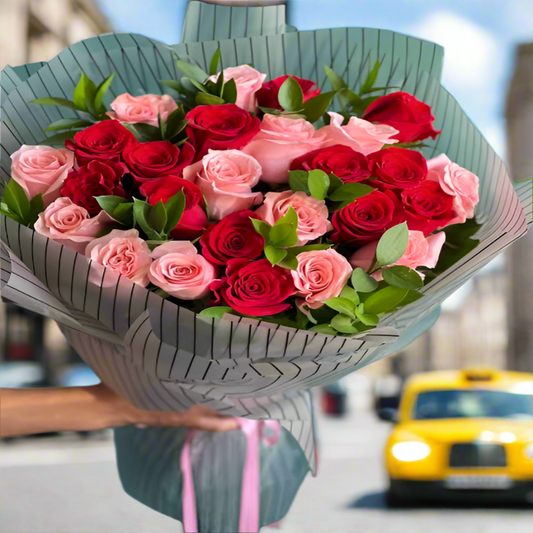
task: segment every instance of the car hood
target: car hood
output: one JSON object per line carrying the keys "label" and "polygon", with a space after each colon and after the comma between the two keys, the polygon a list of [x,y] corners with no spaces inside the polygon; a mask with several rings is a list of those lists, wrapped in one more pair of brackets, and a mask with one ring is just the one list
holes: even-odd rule
{"label": "car hood", "polygon": [[440,419],[434,420],[412,421],[398,425],[394,433],[395,440],[423,439],[429,441],[445,443],[464,442],[479,440],[483,432],[494,432],[491,442],[498,442],[500,433],[513,433],[517,438],[517,442],[533,442],[533,420],[529,419]]}

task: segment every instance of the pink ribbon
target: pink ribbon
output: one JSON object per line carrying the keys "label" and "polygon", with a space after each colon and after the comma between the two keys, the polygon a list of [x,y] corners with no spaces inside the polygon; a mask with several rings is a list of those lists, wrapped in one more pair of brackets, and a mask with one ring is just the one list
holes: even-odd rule
{"label": "pink ribbon", "polygon": [[[261,441],[268,446],[274,446],[279,439],[280,429],[279,422],[270,420],[266,421],[259,421],[240,418],[236,418],[247,440],[247,448],[242,483],[239,533],[253,533],[259,531],[260,500],[260,474],[259,469],[260,465],[259,458]],[[185,533],[197,533],[197,514],[191,463],[190,444],[197,430],[191,430],[188,435],[182,453],[180,462],[183,476],[183,489],[182,493],[183,511],[183,524]],[[266,426],[270,428],[272,433],[269,437],[263,433]]]}

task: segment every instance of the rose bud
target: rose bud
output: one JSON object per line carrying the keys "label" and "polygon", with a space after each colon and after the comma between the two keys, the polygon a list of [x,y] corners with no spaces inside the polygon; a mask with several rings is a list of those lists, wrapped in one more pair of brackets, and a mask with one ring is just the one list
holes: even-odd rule
{"label": "rose bud", "polygon": [[171,241],[156,247],[152,253],[153,262],[150,268],[149,277],[150,281],[170,295],[183,300],[193,300],[202,298],[209,293],[209,285],[216,278],[217,268],[200,255],[192,243],[184,241]]}
{"label": "rose bud", "polygon": [[191,163],[194,156],[194,148],[188,143],[184,143],[180,149],[168,141],[153,141],[139,144],[128,147],[123,154],[124,161],[137,182],[141,183],[168,175],[179,176],[184,168]]}
{"label": "rose bud", "polygon": [[250,219],[260,219],[257,214],[248,210],[244,210],[230,214],[223,218],[220,222],[209,225],[207,229],[200,239],[200,243],[202,247],[202,255],[214,264],[225,265],[231,259],[239,258],[253,260],[260,256],[263,251],[264,245],[264,239],[255,229]]}
{"label": "rose bud", "polygon": [[149,282],[148,275],[152,261],[150,250],[145,241],[139,237],[139,232],[135,229],[129,230],[113,230],[106,236],[93,240],[87,247],[85,253],[86,257],[120,275],[141,286],[146,287]]}
{"label": "rose bud", "polygon": [[97,159],[107,161],[120,161],[123,152],[127,147],[139,143],[134,135],[117,121],[111,120],[107,120],[97,123],[75,134],[74,140],[65,140],[65,147],[74,151],[77,163],[81,166]]}
{"label": "rose bud", "polygon": [[308,172],[317,169],[324,171],[328,174],[333,173],[345,183],[366,181],[372,175],[368,168],[368,160],[364,155],[354,150],[348,146],[338,145],[334,145],[326,148],[320,148],[307,153],[293,160],[290,166],[290,170],[303,170]]}
{"label": "rose bud", "polygon": [[147,181],[141,185],[140,190],[141,194],[146,197],[149,204],[154,205],[161,201],[165,204],[171,198],[183,190],[185,198],[185,209],[178,224],[170,233],[170,238],[178,240],[193,240],[200,236],[207,225],[207,216],[205,210],[205,206],[201,191],[198,186],[182,178],[174,176],[166,176],[166,177],[154,180]]}
{"label": "rose bud", "polygon": [[[261,89],[262,83],[266,76],[247,64],[239,66],[226,68],[222,73],[224,77],[224,83],[232,79],[235,81],[237,92],[237,97],[235,105],[249,112],[257,112],[257,104],[256,95],[257,91]],[[209,80],[216,83],[221,73],[209,77]]]}
{"label": "rose bud", "polygon": [[401,148],[393,147],[373,153],[368,155],[369,167],[373,177],[378,178],[371,184],[380,184],[382,187],[392,189],[405,189],[418,187],[427,176],[428,172],[427,162],[422,154],[412,150]]}
{"label": "rose bud", "polygon": [[202,105],[194,108],[185,116],[188,121],[186,132],[190,143],[194,146],[196,153],[194,161],[200,160],[211,149],[215,150],[240,149],[247,145],[259,131],[261,127],[261,121],[256,117],[252,117],[250,113],[233,104],[224,104],[220,105]]}
{"label": "rose bud", "polygon": [[219,299],[223,299],[231,308],[240,313],[252,316],[264,316],[276,314],[291,308],[291,304],[284,301],[295,293],[295,288],[290,271],[276,266],[272,266],[268,260],[264,259],[252,262],[242,259],[230,259],[227,265],[226,276],[221,280],[214,281],[211,285],[211,290],[215,291]]}
{"label": "rose bud", "polygon": [[[290,75],[285,75],[263,83],[261,89],[256,93],[258,105],[261,107],[282,110],[282,108],[278,100],[279,89]],[[305,102],[311,98],[320,94],[321,90],[314,81],[303,79],[296,76],[290,76],[297,81],[301,88],[303,93],[303,101]]]}
{"label": "rose bud", "polygon": [[11,176],[23,189],[27,197],[31,199],[39,194],[43,194],[43,202],[45,207],[51,203],[60,196],[60,190],[69,172],[74,166],[74,154],[66,149],[57,149],[47,146],[31,146],[23,145],[11,155]]}
{"label": "rose bud", "polygon": [[99,196],[118,196],[127,198],[121,183],[121,179],[127,170],[124,164],[116,162],[112,160],[105,161],[96,159],[69,174],[61,190],[62,195],[69,198],[76,204],[85,208],[91,216],[98,214],[102,209],[95,198]]}
{"label": "rose bud", "polygon": [[179,107],[171,96],[167,95],[162,95],[148,94],[136,97],[126,93],[118,96],[109,106],[114,110],[111,112],[106,112],[108,116],[121,122],[130,124],[143,123],[159,128],[159,115],[164,123],[170,114]]}
{"label": "rose bud", "polygon": [[432,115],[430,106],[420,101],[415,97],[405,92],[395,92],[387,95],[382,96],[370,104],[363,115],[363,119],[374,123],[383,124],[387,124],[394,128],[399,132],[393,137],[401,143],[407,143],[421,141],[429,137],[435,138],[441,132],[434,130],[432,123],[436,118]]}

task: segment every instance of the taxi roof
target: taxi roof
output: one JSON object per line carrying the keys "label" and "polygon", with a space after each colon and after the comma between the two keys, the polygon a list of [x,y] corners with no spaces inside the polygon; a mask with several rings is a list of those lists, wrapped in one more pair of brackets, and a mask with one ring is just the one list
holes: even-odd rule
{"label": "taxi roof", "polygon": [[406,381],[405,389],[418,390],[467,388],[471,387],[476,388],[485,387],[501,389],[515,389],[520,388],[520,384],[524,384],[524,393],[533,393],[533,374],[529,373],[499,370],[483,367],[477,368],[468,368],[460,370],[441,371],[437,371],[415,374]]}

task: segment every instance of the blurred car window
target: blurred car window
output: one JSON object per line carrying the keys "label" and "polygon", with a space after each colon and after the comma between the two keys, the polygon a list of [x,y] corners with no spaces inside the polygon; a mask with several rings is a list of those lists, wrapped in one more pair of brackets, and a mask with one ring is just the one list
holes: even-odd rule
{"label": "blurred car window", "polygon": [[456,418],[533,418],[533,395],[517,394],[503,391],[485,390],[466,390],[457,389],[453,390],[440,390],[423,392],[418,395],[415,404],[412,419],[417,420]]}

